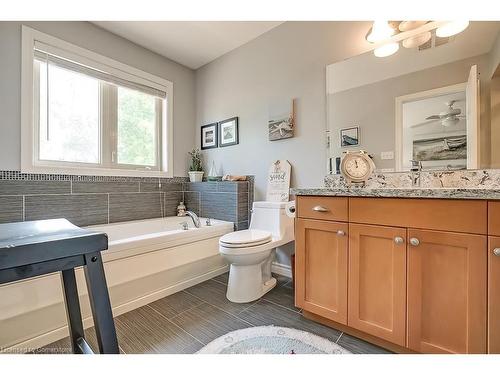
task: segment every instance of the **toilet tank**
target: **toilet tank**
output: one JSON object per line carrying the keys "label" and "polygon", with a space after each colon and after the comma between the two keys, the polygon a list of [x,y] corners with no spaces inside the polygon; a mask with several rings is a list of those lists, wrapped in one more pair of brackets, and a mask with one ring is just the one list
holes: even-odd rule
{"label": "toilet tank", "polygon": [[287,202],[273,202],[262,201],[258,202],[254,202],[249,229],[256,229],[265,230],[271,232],[274,237],[278,239],[288,239],[293,240],[294,231],[294,219],[286,215],[285,208]]}

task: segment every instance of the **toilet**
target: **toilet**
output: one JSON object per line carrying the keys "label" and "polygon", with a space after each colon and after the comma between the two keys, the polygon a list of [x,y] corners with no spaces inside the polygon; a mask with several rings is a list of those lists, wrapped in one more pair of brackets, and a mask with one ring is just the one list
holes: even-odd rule
{"label": "toilet", "polygon": [[275,256],[275,249],[294,240],[294,219],[285,213],[286,202],[254,202],[249,229],[229,233],[221,237],[219,241],[219,252],[230,264],[229,278],[226,297],[232,302],[241,303],[251,302],[258,299],[273,288],[276,284],[276,279],[271,276],[271,266]]}

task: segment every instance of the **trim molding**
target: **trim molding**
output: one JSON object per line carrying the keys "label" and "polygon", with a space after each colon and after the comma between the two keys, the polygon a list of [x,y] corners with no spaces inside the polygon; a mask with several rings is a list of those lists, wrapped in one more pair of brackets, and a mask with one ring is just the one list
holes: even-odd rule
{"label": "trim molding", "polygon": [[291,278],[292,276],[291,266],[279,263],[273,263],[272,266],[272,272],[277,274]]}

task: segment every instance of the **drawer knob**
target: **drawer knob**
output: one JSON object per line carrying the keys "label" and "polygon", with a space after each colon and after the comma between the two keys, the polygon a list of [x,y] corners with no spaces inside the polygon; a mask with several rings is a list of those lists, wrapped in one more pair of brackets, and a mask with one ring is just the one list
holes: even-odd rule
{"label": "drawer knob", "polygon": [[319,206],[315,206],[311,209],[314,211],[319,212],[328,212],[329,210],[328,208],[318,205]]}
{"label": "drawer knob", "polygon": [[397,244],[402,244],[404,243],[404,239],[402,237],[398,236],[397,235],[394,239],[394,242]]}
{"label": "drawer knob", "polygon": [[500,248],[495,248],[493,251],[493,252],[495,256],[500,256]]}
{"label": "drawer knob", "polygon": [[421,243],[420,242],[418,238],[411,238],[410,240],[410,244],[413,246],[417,246]]}
{"label": "drawer knob", "polygon": [[345,231],[341,230],[338,230],[337,233],[338,236],[345,236],[346,232],[345,234]]}

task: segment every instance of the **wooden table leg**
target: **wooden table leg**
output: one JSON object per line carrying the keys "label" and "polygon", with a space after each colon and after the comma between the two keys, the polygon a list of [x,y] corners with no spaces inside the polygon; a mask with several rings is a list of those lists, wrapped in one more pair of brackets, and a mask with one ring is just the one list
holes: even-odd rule
{"label": "wooden table leg", "polygon": [[95,253],[85,254],[85,264],[84,268],[87,285],[98,344],[100,353],[107,354],[119,354],[119,350],[109,297],[100,251]]}
{"label": "wooden table leg", "polygon": [[68,325],[72,350],[76,354],[81,353],[79,349],[78,340],[80,338],[84,338],[84,332],[82,320],[75,273],[74,268],[61,271],[61,278]]}

